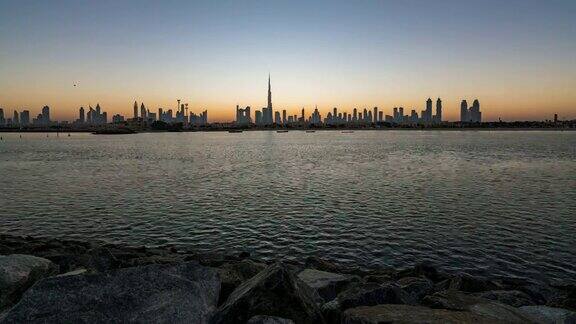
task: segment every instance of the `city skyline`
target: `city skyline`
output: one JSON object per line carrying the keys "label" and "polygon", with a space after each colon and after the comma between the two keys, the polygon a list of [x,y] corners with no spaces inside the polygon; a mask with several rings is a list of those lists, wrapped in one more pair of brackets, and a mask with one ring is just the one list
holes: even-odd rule
{"label": "city skyline", "polygon": [[479,98],[484,106],[483,121],[544,120],[556,113],[563,119],[576,119],[576,65],[573,58],[576,2],[570,1],[488,1],[482,3],[446,0],[435,3],[415,0],[403,2],[373,1],[357,5],[343,1],[244,3],[176,2],[170,5],[124,1],[120,3],[108,1],[80,4],[68,1],[40,2],[3,1],[0,5],[0,38],[4,47],[0,57],[0,106],[7,112],[26,110],[35,111],[49,104],[54,119],[74,121],[79,107],[99,103],[109,111],[130,117],[133,101],[144,102],[152,109],[173,107],[174,99],[180,98],[197,111],[209,109],[212,121],[234,121],[233,106],[267,107],[261,91],[266,81],[262,76],[271,73],[274,79],[275,108],[297,114],[303,106],[310,111],[317,106],[324,115],[334,107],[345,110],[376,106],[387,111],[400,106],[421,111],[421,102],[429,97],[444,99],[443,114],[446,120],[459,120],[461,98]]}

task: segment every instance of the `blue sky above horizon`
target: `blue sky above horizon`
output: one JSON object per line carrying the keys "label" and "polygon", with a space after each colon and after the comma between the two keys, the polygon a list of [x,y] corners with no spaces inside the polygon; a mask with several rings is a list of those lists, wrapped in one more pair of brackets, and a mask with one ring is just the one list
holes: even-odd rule
{"label": "blue sky above horizon", "polygon": [[271,72],[275,108],[296,112],[303,106],[310,109],[317,104],[323,113],[335,106],[342,110],[378,106],[388,114],[394,106],[421,110],[427,97],[443,97],[447,119],[457,119],[460,100],[479,98],[487,119],[545,119],[557,113],[566,118],[576,118],[576,1],[492,1],[415,0],[397,1],[95,1],[0,1],[0,106],[8,111],[26,108],[36,112],[44,103],[53,107],[56,118],[73,119],[79,107],[98,102],[110,113],[130,114],[133,101],[144,102],[152,110],[174,107],[178,97],[189,103],[193,110],[208,109],[211,120],[232,120],[235,104],[260,108],[266,105],[266,77]]}

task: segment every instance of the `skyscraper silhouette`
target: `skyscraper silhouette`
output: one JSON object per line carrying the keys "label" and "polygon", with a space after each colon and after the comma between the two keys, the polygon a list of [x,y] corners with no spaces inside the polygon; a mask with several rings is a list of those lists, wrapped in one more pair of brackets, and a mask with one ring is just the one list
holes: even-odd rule
{"label": "skyscraper silhouette", "polygon": [[466,100],[462,100],[461,104],[460,117],[460,121],[463,122],[469,122],[468,111],[468,107],[467,102]]}
{"label": "skyscraper silhouette", "polygon": [[440,98],[438,98],[436,102],[436,109],[435,122],[437,123],[441,123],[442,121],[442,102]]}
{"label": "skyscraper silhouette", "polygon": [[273,111],[272,102],[271,83],[270,75],[269,73],[268,86],[268,94],[267,107],[266,114],[264,117],[266,125],[267,124],[272,124],[273,122]]}

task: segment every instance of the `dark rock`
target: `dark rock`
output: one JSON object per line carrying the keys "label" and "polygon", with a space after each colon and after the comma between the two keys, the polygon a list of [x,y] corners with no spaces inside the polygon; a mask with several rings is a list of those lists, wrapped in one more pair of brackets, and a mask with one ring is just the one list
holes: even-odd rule
{"label": "dark rock", "polygon": [[435,288],[433,282],[423,277],[407,277],[400,279],[397,283],[399,284],[403,291],[410,295],[413,300],[420,301],[424,297],[435,292]]}
{"label": "dark rock", "polygon": [[524,306],[520,308],[520,312],[533,321],[533,322],[545,324],[576,324],[576,312],[571,311],[564,309],[545,306]]}
{"label": "dark rock", "polygon": [[353,281],[358,281],[358,278],[350,275],[345,275],[333,273],[312,269],[305,269],[297,275],[306,284],[314,289],[323,300],[323,303],[327,302],[335,298],[338,293],[344,289],[347,285]]}
{"label": "dark rock", "polygon": [[291,320],[283,318],[270,316],[259,315],[251,318],[246,324],[293,324],[295,323]]}
{"label": "dark rock", "polygon": [[515,290],[494,290],[475,294],[475,296],[482,298],[496,301],[500,303],[516,307],[535,305],[530,296],[525,293],[521,291]]}
{"label": "dark rock", "polygon": [[438,282],[444,280],[448,278],[448,276],[438,271],[436,267],[429,263],[420,263],[411,268],[405,269],[400,271],[396,274],[396,278],[398,279],[406,277],[424,277],[434,282]]}
{"label": "dark rock", "polygon": [[459,275],[452,277],[449,285],[449,289],[472,293],[493,290],[497,290],[501,288],[496,282],[479,278],[466,274],[459,274]]}
{"label": "dark rock", "polygon": [[395,281],[393,276],[388,274],[370,274],[372,275],[368,275],[363,278],[365,282],[383,284],[387,283],[391,283]]}
{"label": "dark rock", "polygon": [[21,255],[15,254],[7,256],[0,256],[0,310],[1,310],[15,303],[20,299],[21,295],[37,281],[41,279],[58,273],[58,266],[46,259],[28,255]]}
{"label": "dark rock", "polygon": [[339,294],[336,299],[323,305],[322,310],[326,320],[332,323],[340,322],[342,313],[347,309],[362,306],[371,306],[381,304],[415,304],[415,301],[395,283],[389,284],[364,283],[356,286],[352,286]]}
{"label": "dark rock", "polygon": [[315,269],[328,272],[337,273],[342,273],[341,268],[333,263],[330,262],[316,257],[311,256],[313,257],[307,257],[305,261],[305,267],[308,268]]}
{"label": "dark rock", "polygon": [[341,324],[380,324],[387,323],[418,324],[422,323],[433,324],[461,324],[484,323],[488,324],[507,323],[506,321],[501,321],[497,319],[463,311],[452,311],[441,309],[432,309],[420,306],[400,305],[378,305],[376,306],[352,308],[344,312]]}
{"label": "dark rock", "polygon": [[491,317],[509,322],[510,323],[530,323],[530,320],[528,319],[521,313],[516,308],[489,300],[473,296],[458,291],[448,290],[446,291],[438,292],[433,295],[427,296],[423,299],[423,304],[433,308],[437,308],[444,309],[462,311],[468,311],[479,315]]}
{"label": "dark rock", "polygon": [[62,273],[73,271],[79,268],[84,268],[91,272],[97,273],[99,272],[103,272],[119,268],[120,262],[113,256],[109,250],[103,247],[99,247],[92,249],[83,254],[47,254],[45,257],[58,265]]}
{"label": "dark rock", "polygon": [[38,282],[24,294],[20,302],[7,313],[2,323],[99,323],[152,322],[207,323],[216,305],[220,286],[217,272],[195,263],[185,263],[174,266],[156,265],[116,270],[101,274],[79,275],[47,278]]}
{"label": "dark rock", "polygon": [[253,261],[247,259],[237,262],[226,263],[219,268],[214,269],[219,273],[221,281],[221,288],[219,300],[220,304],[224,303],[232,292],[241,284],[245,281],[253,277],[265,268],[265,264],[253,262]]}
{"label": "dark rock", "polygon": [[276,316],[293,320],[297,323],[324,323],[323,318],[319,309],[314,302],[314,291],[289,271],[287,267],[279,262],[268,267],[236,288],[224,304],[219,307],[214,317],[214,323],[243,323],[254,316],[259,315]]}

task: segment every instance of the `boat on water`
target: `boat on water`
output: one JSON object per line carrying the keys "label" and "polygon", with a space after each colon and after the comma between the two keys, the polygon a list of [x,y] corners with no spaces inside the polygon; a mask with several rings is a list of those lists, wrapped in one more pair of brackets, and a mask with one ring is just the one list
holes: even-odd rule
{"label": "boat on water", "polygon": [[342,131],[342,133],[354,133],[354,131],[350,130],[346,130]]}
{"label": "boat on water", "polygon": [[317,131],[314,130],[306,130],[306,133],[313,133]]}
{"label": "boat on water", "polygon": [[232,133],[241,133],[244,131],[240,130],[230,130],[227,132]]}
{"label": "boat on water", "polygon": [[287,130],[278,130],[275,132],[280,133],[286,133],[289,131]]}

